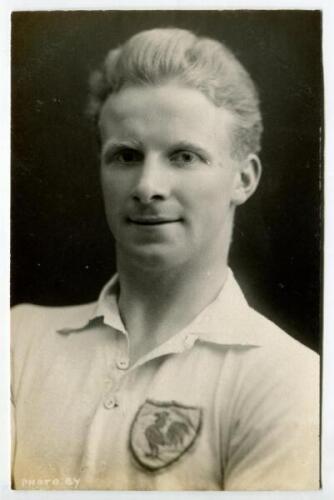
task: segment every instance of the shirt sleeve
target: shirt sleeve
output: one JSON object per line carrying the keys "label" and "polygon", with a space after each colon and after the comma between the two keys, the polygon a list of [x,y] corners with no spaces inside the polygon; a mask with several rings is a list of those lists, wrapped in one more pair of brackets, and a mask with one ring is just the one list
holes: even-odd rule
{"label": "shirt sleeve", "polygon": [[15,370],[16,363],[15,360],[15,341],[22,311],[22,307],[18,306],[11,309],[11,338],[10,361],[11,370],[10,385],[10,412],[11,446],[11,460],[12,482],[14,481],[13,474],[13,468],[15,459],[16,439],[16,423],[15,392],[15,379],[16,381]]}
{"label": "shirt sleeve", "polygon": [[10,347],[10,354],[11,376],[10,380],[11,408],[11,457],[12,471],[15,460],[16,444],[17,439],[16,408],[17,394],[21,379],[24,375],[24,366],[31,343],[31,331],[29,328],[29,322],[32,316],[33,307],[29,304],[20,304],[15,306],[11,310],[11,323],[10,328],[11,332]]}
{"label": "shirt sleeve", "polygon": [[15,405],[13,401],[11,399],[11,410],[10,408],[11,414],[11,470],[13,470],[14,459],[15,455],[16,439],[16,434],[15,415]]}
{"label": "shirt sleeve", "polygon": [[11,375],[11,402],[15,408],[15,403],[18,383],[26,355],[29,345],[27,345],[27,337],[24,326],[26,321],[26,317],[29,316],[30,307],[26,304],[20,304],[11,308],[11,324],[10,328],[11,332]]}
{"label": "shirt sleeve", "polygon": [[318,356],[308,349],[301,346],[302,355],[290,355],[274,357],[263,350],[261,356],[255,359],[253,365],[235,385],[235,403],[233,425],[231,429],[227,459],[224,472],[224,490],[312,490],[319,489],[319,363]]}

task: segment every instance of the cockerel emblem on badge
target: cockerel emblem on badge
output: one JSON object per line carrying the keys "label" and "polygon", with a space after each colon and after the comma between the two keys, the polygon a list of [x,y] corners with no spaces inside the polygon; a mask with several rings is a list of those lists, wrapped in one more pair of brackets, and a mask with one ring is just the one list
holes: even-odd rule
{"label": "cockerel emblem on badge", "polygon": [[169,402],[162,402],[147,400],[139,409],[134,419],[130,433],[130,447],[133,454],[137,461],[143,466],[151,470],[159,469],[166,466],[179,459],[193,444],[199,433],[201,425],[201,409],[196,407],[186,406],[173,401]]}

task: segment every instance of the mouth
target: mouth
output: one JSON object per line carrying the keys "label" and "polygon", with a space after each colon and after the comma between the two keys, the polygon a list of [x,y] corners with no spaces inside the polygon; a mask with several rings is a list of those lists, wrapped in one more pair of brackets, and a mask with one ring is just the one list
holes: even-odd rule
{"label": "mouth", "polygon": [[136,216],[132,217],[128,217],[127,220],[128,223],[143,226],[157,226],[170,224],[174,223],[181,222],[181,218],[169,218],[158,216]]}

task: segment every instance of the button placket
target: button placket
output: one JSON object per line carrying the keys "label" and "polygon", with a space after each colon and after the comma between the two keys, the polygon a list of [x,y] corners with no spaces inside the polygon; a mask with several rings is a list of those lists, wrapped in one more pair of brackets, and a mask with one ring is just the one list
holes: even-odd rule
{"label": "button placket", "polygon": [[127,370],[129,367],[129,341],[128,337],[121,337],[123,338],[119,338],[118,351],[117,356],[115,360],[115,364],[118,370]]}
{"label": "button placket", "polygon": [[106,378],[105,390],[103,398],[103,404],[106,409],[113,409],[118,407],[120,403],[119,402],[119,393],[122,377],[123,379],[124,374],[117,369],[115,360],[110,368],[109,375],[107,379]]}
{"label": "button placket", "polygon": [[120,383],[121,378],[117,372],[114,365],[113,370],[113,374],[110,375],[106,381],[103,399],[103,404],[106,409],[110,409],[115,408],[119,406],[119,399],[118,394]]}
{"label": "button placket", "polygon": [[120,403],[119,393],[122,380],[125,374],[124,371],[129,368],[129,361],[125,352],[128,352],[128,338],[123,334],[119,334],[117,338],[117,347],[113,351],[113,359],[109,359],[108,371],[102,403],[105,408],[109,410],[119,407]]}

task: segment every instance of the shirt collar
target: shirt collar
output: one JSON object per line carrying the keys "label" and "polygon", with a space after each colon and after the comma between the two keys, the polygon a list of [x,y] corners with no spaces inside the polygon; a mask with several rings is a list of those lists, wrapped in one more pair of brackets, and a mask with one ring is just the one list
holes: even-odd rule
{"label": "shirt collar", "polygon": [[263,339],[256,332],[249,328],[251,310],[241,289],[237,282],[231,269],[228,268],[227,278],[221,290],[216,298],[186,327],[186,331],[203,341],[222,345],[247,346],[259,346],[263,343]]}
{"label": "shirt collar", "polygon": [[[254,331],[249,326],[249,322],[248,318],[251,310],[235,278],[231,269],[228,268],[227,278],[221,290],[216,298],[186,327],[182,331],[183,336],[187,336],[196,340],[223,345],[246,346],[259,346],[263,344],[263,339]],[[104,324],[113,328],[127,335],[126,329],[121,318],[117,302],[118,275],[116,273],[106,284],[101,291],[97,301],[87,322],[70,326],[59,331],[62,333],[78,332],[84,329],[91,323],[100,318]]]}

